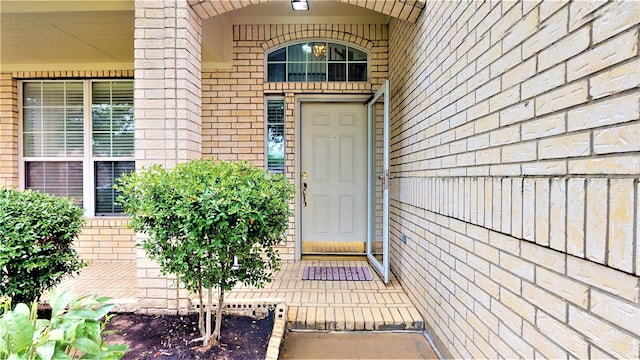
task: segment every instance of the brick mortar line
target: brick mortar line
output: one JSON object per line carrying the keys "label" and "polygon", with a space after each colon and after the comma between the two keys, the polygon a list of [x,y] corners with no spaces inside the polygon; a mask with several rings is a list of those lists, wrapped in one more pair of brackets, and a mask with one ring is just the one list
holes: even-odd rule
{"label": "brick mortar line", "polygon": [[[569,253],[567,249],[563,250],[560,250],[552,248],[550,242],[547,246],[534,241],[530,241],[524,238],[524,233],[522,238],[517,237],[510,233],[506,233],[501,230],[503,228],[497,230],[486,226],[486,224],[474,223],[470,221],[456,217],[449,213],[454,210],[450,209],[446,212],[441,210],[437,211],[434,209],[429,209],[429,204],[425,204],[424,208],[420,207],[416,204],[412,204],[396,200],[401,204],[406,205],[438,215],[461,222],[465,224],[469,224],[480,227],[489,231],[508,236],[516,240],[527,242],[558,253],[584,260],[630,275],[637,276],[636,273],[623,270],[609,265],[608,256],[605,255],[604,263],[602,263],[589,259],[586,252],[583,252],[583,256],[579,256],[574,254]],[[569,178],[579,178],[587,180],[592,179],[592,177],[581,177],[576,176],[574,177],[536,177],[536,179],[550,180],[555,179],[564,179],[566,185]],[[607,185],[608,187],[612,177],[593,177],[595,179],[602,179],[607,181]],[[420,224],[415,223],[408,219],[404,219],[404,221],[409,221],[415,228],[420,228]],[[585,247],[587,242],[586,239],[587,234],[586,229],[583,229],[584,237],[583,242]],[[588,207],[587,202],[588,192],[585,190],[585,212]],[[625,179],[632,179],[637,180],[637,177],[614,177],[614,179],[620,178]],[[400,207],[394,206],[392,201],[391,207],[395,209],[402,210]],[[462,235],[467,236],[467,234],[458,232],[454,229],[451,230]],[[609,216],[607,216],[606,223],[609,224]],[[609,240],[605,241],[605,246],[608,246]],[[586,216],[583,226],[587,225]],[[636,216],[634,219],[634,225],[636,222]],[[523,177],[523,179],[527,179],[530,177]],[[452,185],[444,187],[451,188]],[[551,227],[549,222],[549,232]],[[566,223],[564,232],[566,233]],[[586,185],[588,181],[585,181],[585,187]],[[393,213],[397,213],[397,211],[392,211]],[[436,222],[440,227],[442,225]],[[450,180],[455,178],[447,178]],[[450,183],[450,181],[442,183]],[[609,207],[607,201],[607,209]],[[549,207],[549,209],[549,215],[551,212]],[[487,214],[485,211],[485,218]],[[569,186],[565,186],[566,189]],[[634,202],[634,208],[636,207]],[[434,232],[432,235],[436,235]],[[483,177],[478,177],[481,178],[487,178]],[[635,241],[637,247],[637,240],[636,242]],[[492,178],[496,179],[497,177]],[[607,225],[606,229],[608,229]]]}

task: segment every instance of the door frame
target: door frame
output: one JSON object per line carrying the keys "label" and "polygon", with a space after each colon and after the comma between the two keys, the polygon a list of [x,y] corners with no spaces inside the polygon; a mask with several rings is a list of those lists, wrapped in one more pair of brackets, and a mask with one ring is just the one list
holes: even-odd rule
{"label": "door frame", "polygon": [[[295,158],[294,171],[294,185],[296,190],[295,205],[296,209],[295,216],[295,227],[294,231],[295,245],[295,260],[300,262],[302,255],[302,235],[301,231],[302,223],[301,205],[302,201],[302,195],[299,190],[301,187],[301,178],[300,174],[302,165],[301,163],[302,159],[300,155],[302,150],[301,140],[302,122],[302,106],[306,103],[351,103],[360,104],[366,106],[365,101],[370,98],[371,94],[341,94],[337,95],[319,94],[299,94],[294,97],[295,135],[295,139],[294,154]],[[367,162],[370,155],[367,152]]]}

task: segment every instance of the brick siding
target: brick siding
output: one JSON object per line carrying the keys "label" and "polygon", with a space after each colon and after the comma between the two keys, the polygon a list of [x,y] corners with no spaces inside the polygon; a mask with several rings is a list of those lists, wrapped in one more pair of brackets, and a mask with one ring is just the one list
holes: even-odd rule
{"label": "brick siding", "polygon": [[[456,358],[543,357],[556,358],[616,357],[637,358],[640,354],[639,233],[640,111],[639,2],[519,2],[429,2],[415,25],[393,19],[390,24],[391,143],[393,181],[391,196],[391,267],[419,308],[438,344]],[[421,126],[407,127],[416,117],[422,119]],[[405,245],[399,240],[404,233],[409,238]]]}
{"label": "brick siding", "polygon": [[88,218],[85,226],[77,241],[75,243],[75,248],[84,260],[90,262],[110,262],[114,261],[135,263],[136,259],[136,235],[131,229],[127,228],[128,218]]}

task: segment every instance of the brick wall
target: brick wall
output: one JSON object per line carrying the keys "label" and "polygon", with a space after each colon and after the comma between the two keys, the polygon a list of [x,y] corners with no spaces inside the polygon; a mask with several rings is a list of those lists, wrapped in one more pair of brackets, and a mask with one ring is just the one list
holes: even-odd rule
{"label": "brick wall", "polygon": [[[285,143],[286,175],[293,180],[295,168],[295,96],[302,94],[369,94],[379,87],[387,76],[388,66],[387,25],[305,25],[235,25],[233,31],[233,60],[231,68],[203,72],[202,81],[202,124],[203,156],[227,160],[248,160],[259,166],[265,166],[265,113],[264,104],[265,96],[273,95],[284,96],[286,104]],[[289,43],[309,39],[322,39],[344,42],[363,48],[371,53],[371,82],[349,83],[314,82],[304,83],[268,83],[264,81],[265,53]],[[286,245],[278,250],[284,260],[293,260],[295,255],[295,244],[294,239],[295,225],[292,217]]]}
{"label": "brick wall", "polygon": [[[640,354],[640,243],[640,184],[640,71],[639,40],[640,2],[594,2],[528,1],[524,2],[429,2],[415,25],[392,19],[389,31],[389,73],[391,86],[392,158],[391,246],[392,268],[421,311],[441,349],[455,357],[493,358],[502,357],[596,358],[605,357],[638,358]],[[408,235],[406,245],[399,240],[402,234]]]}
{"label": "brick wall", "polygon": [[201,104],[199,100],[201,96],[201,19],[185,1],[176,1],[158,2],[139,0],[135,5],[134,65],[135,69],[135,123],[136,168],[141,169],[157,163],[169,169],[179,163],[200,158],[202,153],[201,145]]}
{"label": "brick wall", "polygon": [[127,228],[128,218],[88,218],[83,230],[75,244],[75,248],[83,259],[88,262],[113,261],[134,263],[136,260],[136,235],[131,229]]}

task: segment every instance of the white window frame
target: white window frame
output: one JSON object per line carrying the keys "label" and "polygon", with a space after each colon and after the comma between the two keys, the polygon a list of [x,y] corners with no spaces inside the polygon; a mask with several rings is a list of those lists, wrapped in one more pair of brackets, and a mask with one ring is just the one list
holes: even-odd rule
{"label": "white window frame", "polygon": [[[100,161],[135,161],[135,156],[127,157],[94,157],[92,145],[92,101],[91,96],[93,83],[104,82],[133,82],[133,79],[124,79],[93,78],[89,79],[40,79],[20,80],[18,84],[18,170],[19,190],[24,190],[26,185],[25,162],[34,161],[82,161],[83,167],[83,207],[85,210],[85,217],[90,218],[104,218],[125,217],[124,214],[109,216],[97,216],[95,212],[96,204],[95,171],[95,162]],[[25,157],[23,145],[23,95],[24,83],[34,82],[38,83],[47,82],[83,82],[83,155],[82,159],[67,157]]]}

